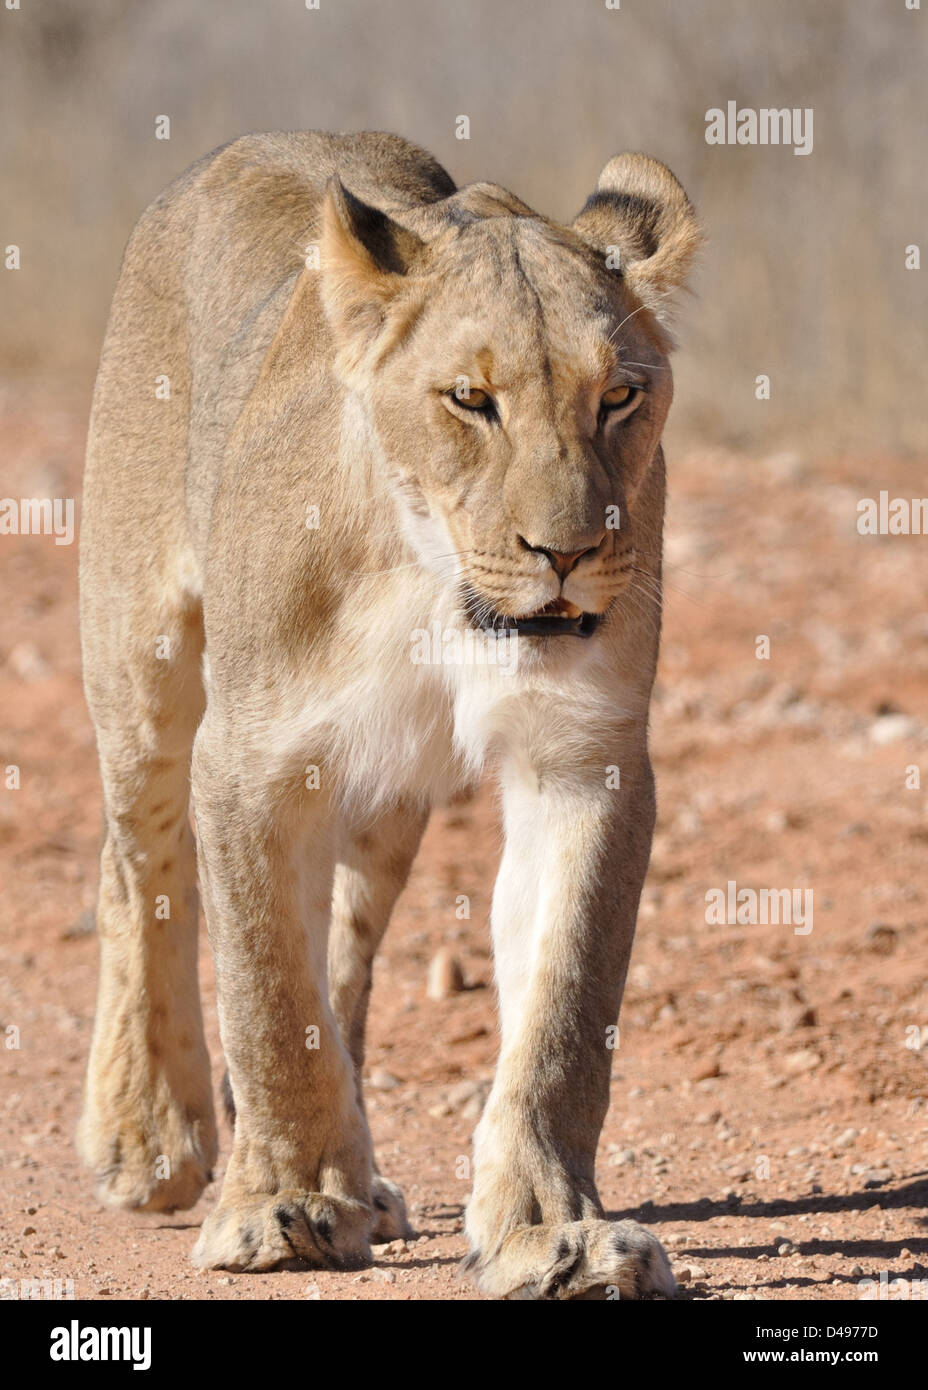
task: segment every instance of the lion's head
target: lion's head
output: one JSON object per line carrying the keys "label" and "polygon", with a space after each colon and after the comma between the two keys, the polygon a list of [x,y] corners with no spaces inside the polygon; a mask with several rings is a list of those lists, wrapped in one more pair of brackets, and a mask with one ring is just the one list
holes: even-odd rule
{"label": "lion's head", "polygon": [[333,179],[327,191],[323,224],[323,300],[335,340],[337,373],[360,400],[379,438],[395,485],[408,538],[420,560],[455,584],[472,623],[515,626],[524,633],[589,633],[629,579],[635,562],[637,493],[658,448],[672,393],[667,325],[668,299],[682,286],[701,237],[695,213],[679,183],[666,167],[642,155],[622,155],[609,161],[593,194],[570,228],[546,220],[497,185],[473,184],[436,203],[391,214],[367,206]]}

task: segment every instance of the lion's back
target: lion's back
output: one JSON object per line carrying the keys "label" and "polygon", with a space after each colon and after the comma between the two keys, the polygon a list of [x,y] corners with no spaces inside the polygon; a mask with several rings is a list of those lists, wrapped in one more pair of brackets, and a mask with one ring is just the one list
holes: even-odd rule
{"label": "lion's back", "polygon": [[[106,472],[108,493],[120,466],[136,477],[138,464],[160,474],[162,488],[184,502],[194,544],[206,528],[223,447],[252,389],[318,231],[318,218],[326,183],[335,174],[364,201],[395,208],[437,201],[455,191],[452,179],[429,153],[395,135],[373,132],[339,136],[320,132],[283,132],[242,136],[202,157],[169,185],[144,211],[129,241],[111,311],[95,395],[87,478],[91,495],[97,475]],[[158,381],[169,382],[173,422],[169,433],[154,390]],[[164,441],[163,457],[154,457],[158,438]]]}

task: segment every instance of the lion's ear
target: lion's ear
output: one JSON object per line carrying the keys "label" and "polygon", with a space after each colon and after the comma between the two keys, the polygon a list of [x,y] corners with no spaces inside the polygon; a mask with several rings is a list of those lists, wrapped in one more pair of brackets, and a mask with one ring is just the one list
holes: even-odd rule
{"label": "lion's ear", "polygon": [[574,230],[587,242],[607,257],[610,267],[619,270],[637,296],[653,311],[658,320],[667,321],[671,294],[685,285],[693,259],[704,238],[694,209],[680,183],[665,165],[642,154],[622,154],[611,159],[601,174],[596,188],[573,224]]}
{"label": "lion's ear", "polygon": [[386,310],[423,253],[425,243],[380,210],[366,204],[345,188],[336,175],[328,181],[323,204],[320,269],[323,306],[339,345],[357,362],[376,336],[385,319]]}

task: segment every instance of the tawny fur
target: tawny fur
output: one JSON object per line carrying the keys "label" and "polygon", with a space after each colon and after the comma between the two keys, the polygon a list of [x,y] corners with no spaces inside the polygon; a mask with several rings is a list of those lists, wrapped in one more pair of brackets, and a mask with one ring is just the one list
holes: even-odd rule
{"label": "tawny fur", "polygon": [[[79,1142],[105,1202],[155,1211],[193,1205],[210,1177],[217,1139],[195,964],[199,881],[216,967],[220,1024],[236,1114],[234,1148],[217,1207],[206,1219],[193,1256],[199,1265],[263,1270],[296,1260],[333,1268],[368,1262],[371,1243],[407,1230],[401,1194],[375,1167],[359,1086],[372,959],[414,857],[430,806],[487,771],[499,779],[506,841],[491,914],[502,1023],[499,1072],[476,1136],[469,1263],[484,1290],[499,1296],[579,1297],[613,1286],[624,1297],[673,1288],[659,1244],[635,1223],[606,1223],[595,1187],[594,1153],[608,1101],[611,1051],[655,814],[646,720],[657,655],[664,478],[660,439],[671,397],[667,298],[682,285],[700,234],[686,195],[666,168],[639,155],[614,158],[573,227],[558,226],[490,183],[459,189],[428,154],[391,135],[246,136],[199,161],[144,213],[126,251],[97,380],[88,450],[81,548],[81,617],[87,696],[98,734],[106,819],[98,918],[102,976]],[[409,644],[416,629],[465,632],[464,590],[505,619],[529,615],[559,596],[602,621],[592,638],[522,636],[517,668],[412,663]],[[601,394],[631,374],[645,387],[627,420],[600,416]],[[462,376],[496,402],[497,420],[469,413],[451,393]],[[543,552],[584,553],[562,582]]]}

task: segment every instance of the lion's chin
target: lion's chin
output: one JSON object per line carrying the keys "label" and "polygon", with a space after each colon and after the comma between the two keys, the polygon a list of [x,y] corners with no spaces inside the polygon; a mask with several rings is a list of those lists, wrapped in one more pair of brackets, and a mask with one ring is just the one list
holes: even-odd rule
{"label": "lion's chin", "polygon": [[593,635],[602,615],[585,612],[565,598],[558,597],[534,612],[523,615],[507,615],[487,605],[469,586],[465,586],[463,597],[464,608],[470,625],[488,631],[515,631],[521,636],[570,636],[587,638]]}

